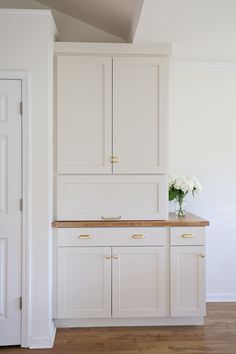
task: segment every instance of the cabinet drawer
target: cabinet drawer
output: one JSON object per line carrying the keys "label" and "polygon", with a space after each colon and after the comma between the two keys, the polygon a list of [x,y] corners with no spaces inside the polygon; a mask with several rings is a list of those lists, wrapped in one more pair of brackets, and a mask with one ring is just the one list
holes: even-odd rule
{"label": "cabinet drawer", "polygon": [[204,245],[205,243],[205,232],[203,227],[174,227],[170,229],[171,241],[171,245]]}
{"label": "cabinet drawer", "polygon": [[165,246],[168,240],[168,228],[98,228],[70,228],[66,229],[57,229],[57,242],[58,246],[64,247],[75,246]]}

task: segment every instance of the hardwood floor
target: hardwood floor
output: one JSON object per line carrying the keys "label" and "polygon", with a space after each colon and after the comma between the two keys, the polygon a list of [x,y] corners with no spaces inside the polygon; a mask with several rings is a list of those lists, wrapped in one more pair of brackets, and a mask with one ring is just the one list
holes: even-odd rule
{"label": "hardwood floor", "polygon": [[[160,327],[133,327],[105,328],[88,328],[58,329],[55,342],[53,349],[39,350],[34,350],[33,353],[38,354],[44,354],[48,353],[55,354],[98,354],[102,353],[111,354],[209,354],[236,354],[236,303],[209,303],[207,306],[207,315],[204,326]],[[26,349],[14,347],[1,347],[0,353],[17,354],[25,354],[30,352]]]}

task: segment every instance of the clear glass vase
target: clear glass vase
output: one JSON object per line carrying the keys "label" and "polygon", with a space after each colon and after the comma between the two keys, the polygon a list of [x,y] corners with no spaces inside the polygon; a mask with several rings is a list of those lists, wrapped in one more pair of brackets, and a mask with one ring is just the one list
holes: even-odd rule
{"label": "clear glass vase", "polygon": [[178,217],[184,217],[186,214],[186,201],[185,203],[184,198],[177,198],[179,199],[175,199],[174,206],[175,208],[175,212]]}

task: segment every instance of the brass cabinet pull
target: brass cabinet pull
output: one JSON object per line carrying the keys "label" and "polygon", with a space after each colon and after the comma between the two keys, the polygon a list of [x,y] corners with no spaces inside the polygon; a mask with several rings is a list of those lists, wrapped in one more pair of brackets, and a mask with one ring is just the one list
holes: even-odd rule
{"label": "brass cabinet pull", "polygon": [[201,253],[197,255],[200,256],[198,257],[205,258],[205,255],[202,253]]}
{"label": "brass cabinet pull", "polygon": [[111,256],[110,255],[106,255],[105,258],[109,260],[110,258],[111,260]]}
{"label": "brass cabinet pull", "polygon": [[134,234],[132,237],[132,238],[137,239],[142,239],[146,237],[142,234]]}
{"label": "brass cabinet pull", "polygon": [[118,157],[116,156],[111,156],[110,161],[112,163],[118,163]]}
{"label": "brass cabinet pull", "polygon": [[114,259],[118,259],[118,255],[114,255],[113,257]]}
{"label": "brass cabinet pull", "polygon": [[93,237],[90,235],[81,235],[80,234],[79,239],[90,239]]}
{"label": "brass cabinet pull", "polygon": [[194,237],[193,234],[189,233],[185,233],[187,234],[182,234],[182,236],[180,237],[185,238],[193,238]]}
{"label": "brass cabinet pull", "polygon": [[113,217],[106,217],[102,216],[101,218],[104,220],[108,220],[112,221],[113,220],[117,220],[121,219],[121,216]]}

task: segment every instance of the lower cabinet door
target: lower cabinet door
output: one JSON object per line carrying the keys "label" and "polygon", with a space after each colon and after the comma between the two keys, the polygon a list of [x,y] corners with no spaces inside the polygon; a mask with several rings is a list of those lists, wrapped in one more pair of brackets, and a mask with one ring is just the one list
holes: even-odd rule
{"label": "lower cabinet door", "polygon": [[58,268],[57,291],[57,318],[102,318],[111,316],[111,247],[62,247],[58,249]]}
{"label": "lower cabinet door", "polygon": [[167,301],[166,297],[167,293],[166,286],[166,252],[165,247],[112,247],[112,317],[158,317],[167,315]]}
{"label": "lower cabinet door", "polygon": [[205,316],[205,263],[204,246],[172,246],[171,249],[171,316],[177,317],[186,316]]}

